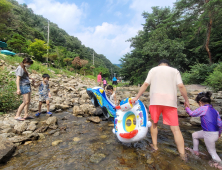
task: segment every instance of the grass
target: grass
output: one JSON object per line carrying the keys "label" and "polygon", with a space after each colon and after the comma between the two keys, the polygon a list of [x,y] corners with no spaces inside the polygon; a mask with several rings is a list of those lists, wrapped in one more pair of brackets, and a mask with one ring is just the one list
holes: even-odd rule
{"label": "grass", "polygon": [[[75,74],[75,73],[62,68],[63,69],[59,69],[51,67],[48,68],[48,67],[44,65],[43,66],[41,62],[37,61],[34,60],[34,61],[30,68],[29,69],[32,73],[35,72],[39,73],[40,74],[49,74],[51,78],[52,77],[56,77],[56,74],[64,74],[68,77],[76,75]],[[22,57],[14,56],[9,56],[1,54],[0,55],[0,59],[1,59],[7,62],[8,64],[16,66],[23,61],[23,58]],[[55,74],[50,71],[51,70],[55,72]]]}

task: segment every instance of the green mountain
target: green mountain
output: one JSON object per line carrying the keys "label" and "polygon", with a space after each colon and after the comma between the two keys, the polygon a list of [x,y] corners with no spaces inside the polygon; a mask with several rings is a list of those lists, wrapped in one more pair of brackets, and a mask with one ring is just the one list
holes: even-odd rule
{"label": "green mountain", "polygon": [[[0,40],[9,43],[8,49],[16,52],[29,53],[29,45],[37,39],[47,42],[47,33],[48,19],[43,17],[44,16],[34,14],[33,10],[25,4],[20,5],[17,1],[13,0],[0,0]],[[50,40],[49,44],[50,46],[49,53],[54,53],[58,54],[59,49],[64,59],[65,58],[73,59],[77,56],[84,60],[88,60],[88,65],[92,65],[93,52],[94,54],[94,59],[95,67],[103,67],[109,70],[118,70],[118,67],[114,65],[102,54],[97,54],[94,49],[85,46],[78,38],[74,36],[70,36],[66,31],[58,27],[58,25],[49,21],[50,23]],[[18,42],[18,39],[23,40],[20,42],[28,42],[21,47],[17,47],[15,42]],[[45,61],[45,58],[41,58],[37,60]],[[59,60],[59,62],[63,62],[63,60]],[[62,64],[65,65],[66,61]],[[13,39],[18,38],[15,40]]]}

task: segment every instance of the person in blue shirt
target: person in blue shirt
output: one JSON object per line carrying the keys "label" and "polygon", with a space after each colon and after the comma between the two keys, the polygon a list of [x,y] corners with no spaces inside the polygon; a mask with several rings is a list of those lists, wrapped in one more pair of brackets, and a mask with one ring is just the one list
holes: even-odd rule
{"label": "person in blue shirt", "polygon": [[197,109],[193,111],[190,110],[190,108],[186,107],[186,110],[189,115],[193,117],[200,117],[202,130],[200,131],[195,132],[192,134],[193,142],[193,150],[189,148],[185,149],[189,150],[196,155],[199,155],[198,147],[199,143],[199,139],[203,138],[208,151],[212,158],[214,162],[216,162],[219,164],[216,166],[220,166],[222,169],[222,163],[220,158],[216,152],[215,143],[220,137],[221,136],[222,128],[222,122],[219,113],[215,110],[211,104],[211,92],[202,92],[197,95],[196,100],[200,107]]}
{"label": "person in blue shirt", "polygon": [[118,84],[117,81],[116,77],[113,77],[112,82],[113,87],[114,91],[116,91],[117,85]]}

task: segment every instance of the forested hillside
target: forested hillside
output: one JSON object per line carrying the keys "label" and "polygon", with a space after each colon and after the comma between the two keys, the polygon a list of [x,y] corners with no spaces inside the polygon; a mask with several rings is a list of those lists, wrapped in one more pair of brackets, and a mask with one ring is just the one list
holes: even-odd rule
{"label": "forested hillside", "polygon": [[[17,53],[27,53],[31,55],[35,56],[35,59],[42,62],[46,62],[47,52],[47,48],[49,48],[49,61],[54,64],[54,67],[65,67],[70,70],[77,69],[81,72],[80,68],[90,74],[94,68],[100,70],[102,69],[106,74],[107,77],[111,69],[116,72],[118,72],[119,68],[111,63],[105,56],[101,54],[97,54],[93,49],[84,46],[78,38],[73,36],[68,35],[64,30],[59,28],[55,23],[50,22],[50,36],[49,47],[47,45],[47,32],[48,20],[42,16],[34,14],[33,10],[25,4],[19,5],[17,1],[13,0],[0,0],[0,40],[8,43],[8,49],[13,51]],[[78,57],[82,60],[81,64],[76,63],[72,64],[73,58]],[[95,57],[95,66],[93,67],[92,57],[93,59],[93,52]]]}
{"label": "forested hillside", "polygon": [[[185,82],[190,83],[204,83],[208,75],[214,71],[218,64],[211,64],[220,62],[222,58],[222,0],[179,0],[175,2],[173,10],[167,7],[162,8],[160,7],[152,7],[152,13],[144,12],[142,15],[146,21],[143,25],[143,30],[139,31],[138,35],[130,39],[132,49],[131,53],[127,53],[121,60],[122,64],[122,74],[133,83],[143,83],[150,68],[157,65],[158,61],[163,58],[170,60],[171,64],[182,72],[184,72],[183,77]],[[222,77],[222,74],[215,73],[216,77]],[[221,70],[218,67],[217,70]]]}

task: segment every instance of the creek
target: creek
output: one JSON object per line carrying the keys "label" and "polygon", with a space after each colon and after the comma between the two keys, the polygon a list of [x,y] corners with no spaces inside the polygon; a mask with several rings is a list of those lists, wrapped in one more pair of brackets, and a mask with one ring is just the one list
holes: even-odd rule
{"label": "creek", "polygon": [[[103,121],[99,124],[95,124],[87,121],[85,117],[77,117],[72,115],[72,110],[70,109],[64,112],[54,114],[58,119],[58,124],[61,129],[67,129],[65,130],[60,130],[60,135],[50,135],[49,130],[44,133],[46,139],[37,140],[28,145],[19,145],[14,155],[7,164],[1,166],[0,169],[5,170],[45,170],[56,169],[60,170],[101,169],[132,170],[139,169],[162,170],[168,169],[169,170],[208,170],[215,169],[207,165],[210,159],[209,155],[205,157],[199,158],[188,153],[188,161],[185,162],[180,159],[175,145],[173,136],[169,127],[162,124],[162,117],[158,125],[159,131],[158,138],[159,146],[159,150],[155,152],[152,151],[149,145],[151,142],[151,137],[149,132],[146,137],[146,138],[138,142],[130,144],[125,144],[118,141],[116,137],[112,132],[112,121]],[[191,132],[198,130],[202,128],[193,126],[192,127],[180,126],[185,140],[185,146],[192,147],[192,139]],[[201,152],[207,153],[205,145],[201,140],[199,148]],[[45,121],[47,118],[44,114],[39,117],[39,121]],[[179,118],[180,122],[188,122],[190,118]],[[59,144],[55,146],[52,146],[52,142],[61,140]],[[218,156],[222,156],[220,152]]]}

